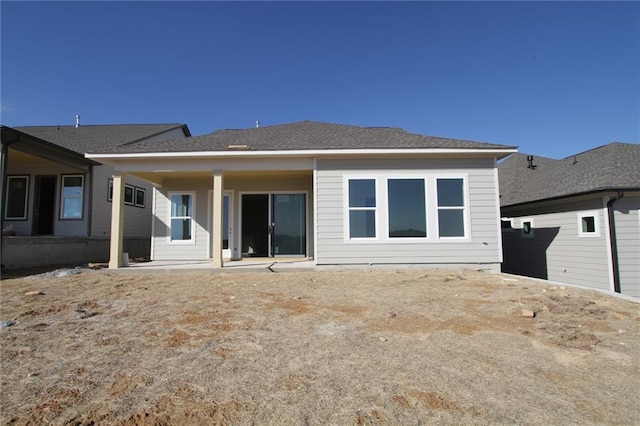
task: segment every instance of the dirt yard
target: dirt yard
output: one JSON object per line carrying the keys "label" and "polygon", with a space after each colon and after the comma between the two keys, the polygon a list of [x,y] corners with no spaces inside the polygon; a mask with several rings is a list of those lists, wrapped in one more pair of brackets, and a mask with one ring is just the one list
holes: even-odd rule
{"label": "dirt yard", "polygon": [[[422,270],[256,273],[134,273],[91,271],[59,278],[29,276],[1,281],[1,320],[15,323],[1,329],[1,424],[144,425],[193,424],[334,424],[338,425],[481,424],[640,424],[640,304],[597,293],[476,272]],[[523,317],[523,309],[534,311],[535,318]]]}

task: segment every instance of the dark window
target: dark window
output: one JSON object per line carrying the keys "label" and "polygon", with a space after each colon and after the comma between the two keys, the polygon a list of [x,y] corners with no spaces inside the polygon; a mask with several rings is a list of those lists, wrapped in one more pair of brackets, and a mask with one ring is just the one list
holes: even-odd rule
{"label": "dark window", "polygon": [[425,191],[425,183],[424,179],[388,179],[388,200],[389,238],[416,237],[427,237],[426,216]]}
{"label": "dark window", "polygon": [[595,221],[595,217],[593,216],[585,216],[581,218],[582,232],[585,233],[595,233],[596,231]]}
{"label": "dark window", "polygon": [[129,205],[133,205],[134,203],[134,187],[127,185],[125,185],[124,192],[124,203]]}
{"label": "dark window", "polygon": [[8,176],[7,179],[6,206],[5,219],[9,219],[18,220],[27,218],[27,210],[28,192],[29,176]]}
{"label": "dark window", "polygon": [[145,189],[135,187],[135,206],[141,207],[145,207]]}

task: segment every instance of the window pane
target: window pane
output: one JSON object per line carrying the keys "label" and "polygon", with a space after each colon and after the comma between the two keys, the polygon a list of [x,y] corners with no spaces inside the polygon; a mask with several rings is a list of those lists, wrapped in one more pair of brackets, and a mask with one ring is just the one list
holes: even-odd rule
{"label": "window pane", "polygon": [[83,176],[63,176],[62,201],[62,213],[61,218],[66,219],[77,219],[82,218],[83,202]]}
{"label": "window pane", "polygon": [[133,204],[134,192],[134,188],[129,186],[125,186],[124,193],[124,202],[129,204]]}
{"label": "window pane", "polygon": [[439,237],[464,237],[464,223],[463,210],[454,209],[452,210],[438,210],[439,228]]}
{"label": "window pane", "polygon": [[349,179],[349,207],[376,207],[375,184],[375,179]]}
{"label": "window pane", "polygon": [[375,211],[371,210],[359,210],[353,211],[353,210],[349,212],[350,218],[350,238],[375,238]]}
{"label": "window pane", "polygon": [[72,219],[82,218],[82,198],[65,198],[63,208],[63,218]]}
{"label": "window pane", "polygon": [[171,206],[171,217],[176,217],[191,216],[192,206],[192,196],[189,194],[175,194],[171,196],[172,208]]}
{"label": "window pane", "polygon": [[26,213],[25,208],[27,196],[28,179],[26,177],[16,178],[8,177],[7,200],[7,207],[6,218],[26,218]]}
{"label": "window pane", "polygon": [[171,219],[171,240],[191,240],[191,219]]}
{"label": "window pane", "polygon": [[522,223],[522,232],[525,234],[530,234],[531,232],[531,222],[527,221]]}
{"label": "window pane", "polygon": [[145,191],[142,189],[136,189],[136,197],[135,204],[139,206],[144,206],[145,204]]}
{"label": "window pane", "polygon": [[65,177],[64,182],[63,193],[64,197],[78,197],[82,196],[82,177]]}
{"label": "window pane", "polygon": [[594,233],[596,232],[595,227],[595,219],[592,215],[587,217],[582,217],[582,232],[585,233]]}
{"label": "window pane", "polygon": [[460,207],[464,206],[463,183],[463,179],[458,178],[454,179],[437,179],[437,188],[438,206],[442,207],[453,206]]}
{"label": "window pane", "polygon": [[423,179],[388,179],[388,186],[389,231],[389,237],[426,237],[426,216],[425,193],[425,183]]}

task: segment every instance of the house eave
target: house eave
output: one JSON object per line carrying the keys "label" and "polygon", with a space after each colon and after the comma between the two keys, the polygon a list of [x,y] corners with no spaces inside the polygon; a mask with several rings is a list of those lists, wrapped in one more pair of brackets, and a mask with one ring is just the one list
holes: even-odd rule
{"label": "house eave", "polygon": [[539,207],[557,204],[570,201],[576,201],[584,199],[592,198],[595,196],[604,196],[608,195],[615,196],[620,191],[622,191],[636,195],[640,195],[640,187],[608,187],[577,193],[569,194],[517,203],[500,205],[500,208],[505,210],[514,209],[524,209],[530,207]]}
{"label": "house eave", "polygon": [[317,158],[343,156],[386,156],[390,155],[399,156],[427,155],[434,156],[478,156],[502,158],[518,151],[516,148],[494,149],[461,149],[441,148],[427,149],[419,148],[417,149],[337,149],[315,150],[284,150],[262,151],[207,151],[183,152],[124,153],[119,154],[109,153],[88,153],[84,156],[101,162],[109,160],[113,161],[129,159],[154,159],[177,158],[193,159],[198,158],[248,158],[283,157],[310,157]]}

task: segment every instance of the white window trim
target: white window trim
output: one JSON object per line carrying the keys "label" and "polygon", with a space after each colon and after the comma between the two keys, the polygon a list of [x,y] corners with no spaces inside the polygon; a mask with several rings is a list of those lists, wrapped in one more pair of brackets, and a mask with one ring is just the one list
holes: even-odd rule
{"label": "white window trim", "polygon": [[[134,205],[135,199],[135,188],[134,186],[129,184],[125,184],[125,188],[123,194],[123,200],[125,205],[130,205],[130,206]],[[131,201],[127,201],[126,198],[126,191],[129,187],[131,190],[132,196]]]}
{"label": "white window trim", "polygon": [[[600,229],[599,210],[593,210],[589,211],[579,212],[577,215],[578,235],[582,238],[589,238],[600,237]],[[595,232],[584,232],[582,228],[582,219],[586,217],[594,217],[594,224]]]}
{"label": "white window trim", "polygon": [[[27,220],[28,216],[28,207],[29,193],[30,175],[16,175],[14,176],[7,176],[5,200],[4,215],[5,213],[4,219],[8,221],[21,221]],[[25,192],[24,215],[21,217],[8,217],[9,194],[10,182],[13,179],[26,179]]]}
{"label": "white window trim", "polygon": [[[168,230],[166,238],[167,244],[176,245],[194,245],[196,242],[196,221],[195,217],[196,211],[196,191],[171,191],[167,193],[167,230]],[[171,202],[172,195],[192,195],[192,216],[180,216],[172,217],[171,213],[172,207],[172,200]],[[172,234],[171,223],[172,218],[191,218],[191,238],[188,240],[172,240],[171,235]]]}
{"label": "white window trim", "polygon": [[[533,218],[529,217],[520,219],[521,237],[524,238],[535,238],[535,227]],[[528,234],[527,235],[524,231],[524,223],[529,221],[530,225],[530,233]]]}
{"label": "white window trim", "polygon": [[[503,217],[500,220],[501,223],[500,224],[501,232],[513,232],[515,228],[514,220],[513,218]],[[503,222],[507,222],[511,225],[510,226],[509,228],[503,228],[502,225]]]}
{"label": "white window trim", "polygon": [[[415,242],[419,243],[428,241],[433,230],[430,229],[429,200],[429,182],[428,177],[423,174],[413,175],[402,175],[395,174],[391,175],[386,175],[382,180],[384,183],[383,193],[384,209],[382,209],[383,213],[384,223],[382,223],[384,233],[383,235],[384,239],[390,242],[411,243]],[[389,211],[388,207],[389,203],[388,184],[389,180],[398,180],[401,179],[418,179],[424,181],[425,199],[425,215],[426,237],[389,237]]]}
{"label": "white window trim", "polygon": [[[68,174],[61,176],[60,195],[60,203],[59,220],[65,220],[63,221],[72,220],[84,220],[84,209],[85,199],[84,195],[85,189],[85,176],[81,174]],[[80,177],[82,180],[82,190],[80,199],[82,200],[81,205],[81,213],[80,217],[64,217],[64,199],[65,201],[64,190],[65,186],[64,183],[66,177]],[[76,196],[72,198],[77,198]]]}
{"label": "white window trim", "polygon": [[[434,176],[434,198],[433,196],[435,207],[435,230],[438,236],[438,239],[442,241],[471,241],[470,234],[469,199],[468,178],[468,174],[438,174]],[[462,207],[458,206],[438,206],[437,181],[440,179],[462,179],[464,204]],[[441,210],[463,210],[463,226],[464,236],[454,236],[456,237],[445,236],[441,237],[439,234],[439,217],[438,212]]]}
{"label": "white window trim", "polygon": [[[134,188],[134,206],[142,208],[145,208],[146,204],[146,192],[145,188],[135,187]],[[138,199],[137,194],[138,196],[138,191],[142,192],[144,195],[144,200],[142,204],[138,203]]]}
{"label": "white window trim", "polygon": [[[343,184],[344,192],[344,201],[343,214],[345,226],[344,227],[344,235],[345,241],[352,242],[370,242],[380,240],[380,206],[382,202],[381,194],[381,190],[379,182],[379,178],[368,174],[369,175],[352,175],[344,176]],[[375,187],[376,204],[375,207],[349,207],[349,180],[373,180]],[[376,237],[350,237],[350,211],[374,211]]]}
{"label": "white window trim", "polygon": [[[343,219],[344,227],[343,232],[344,242],[348,244],[377,243],[396,244],[454,243],[471,241],[469,192],[468,173],[428,173],[412,171],[396,171],[386,173],[351,173],[343,175]],[[425,193],[427,237],[389,237],[388,198],[388,179],[425,179]],[[349,208],[349,181],[355,179],[373,179],[376,183],[376,238],[351,238],[349,233],[350,227],[350,210],[367,210],[372,208]],[[464,237],[440,237],[438,228],[437,183],[437,179],[463,179],[464,203],[463,211],[464,225]],[[456,210],[462,207],[455,207]]]}

